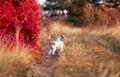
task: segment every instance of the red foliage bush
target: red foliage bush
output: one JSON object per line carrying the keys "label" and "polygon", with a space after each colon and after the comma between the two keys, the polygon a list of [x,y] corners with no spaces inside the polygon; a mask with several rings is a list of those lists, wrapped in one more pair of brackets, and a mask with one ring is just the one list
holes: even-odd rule
{"label": "red foliage bush", "polygon": [[[14,44],[15,44],[16,41],[19,41],[20,44],[24,44],[27,45],[27,46],[38,50],[39,49],[40,49],[40,51],[38,52],[31,52],[36,55],[41,54],[42,50],[39,48],[38,41],[38,37],[40,30],[39,16],[40,16],[39,8],[36,2],[36,0],[1,0],[0,3],[0,35],[2,42],[9,45]],[[18,34],[18,38],[17,36]]]}

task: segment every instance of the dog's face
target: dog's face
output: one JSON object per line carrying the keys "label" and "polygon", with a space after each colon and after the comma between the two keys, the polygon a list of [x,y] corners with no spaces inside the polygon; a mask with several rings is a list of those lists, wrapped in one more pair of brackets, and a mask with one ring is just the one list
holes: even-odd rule
{"label": "dog's face", "polygon": [[62,34],[61,37],[61,41],[65,41],[66,40],[66,36],[68,35]]}

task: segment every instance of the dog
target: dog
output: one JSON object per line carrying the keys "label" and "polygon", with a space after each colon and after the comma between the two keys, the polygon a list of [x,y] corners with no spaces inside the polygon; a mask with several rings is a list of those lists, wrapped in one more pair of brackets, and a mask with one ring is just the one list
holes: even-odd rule
{"label": "dog", "polygon": [[49,37],[49,41],[50,45],[49,46],[48,56],[54,56],[56,52],[57,51],[63,55],[64,54],[63,51],[64,43],[66,39],[66,35],[65,34],[61,34],[63,35],[60,35],[60,37],[54,41],[51,41],[51,37]]}

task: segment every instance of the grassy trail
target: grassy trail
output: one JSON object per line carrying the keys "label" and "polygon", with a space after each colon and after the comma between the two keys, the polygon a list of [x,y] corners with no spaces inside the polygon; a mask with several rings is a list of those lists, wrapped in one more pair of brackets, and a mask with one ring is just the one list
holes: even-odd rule
{"label": "grassy trail", "polygon": [[[115,49],[113,45],[113,42],[108,41],[109,39],[110,41],[113,36],[110,36],[110,31],[103,32],[96,30],[97,31],[92,31],[85,28],[76,28],[68,27],[63,24],[59,22],[57,22],[57,25],[52,27],[51,34],[53,38],[54,39],[58,37],[60,35],[58,34],[64,33],[68,34],[68,37],[66,43],[65,41],[65,46],[64,50],[65,54],[64,56],[59,55],[59,57],[53,58],[50,59],[46,57],[47,47],[48,42],[46,38],[47,37],[47,33],[46,35],[44,29],[41,34],[42,38],[41,36],[41,42],[40,40],[41,46],[45,51],[44,55],[42,57],[38,62],[38,64],[36,67],[33,77],[120,77],[120,63],[119,46],[117,53],[114,51]],[[118,43],[115,43],[115,45],[117,44],[118,46]],[[114,41],[113,39],[112,41]]]}

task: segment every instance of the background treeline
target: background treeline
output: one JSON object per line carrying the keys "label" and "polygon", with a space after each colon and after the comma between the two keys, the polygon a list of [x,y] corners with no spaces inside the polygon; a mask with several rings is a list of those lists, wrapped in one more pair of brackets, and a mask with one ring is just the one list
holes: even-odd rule
{"label": "background treeline", "polygon": [[98,25],[104,25],[111,26],[116,25],[116,22],[117,24],[120,20],[120,1],[118,0],[103,0],[103,3],[98,6],[94,6],[97,1],[102,1],[100,0],[46,0],[46,4],[45,8],[48,9],[67,9],[68,11],[69,16],[66,19],[66,21],[72,23],[76,26],[85,26],[93,24]]}

